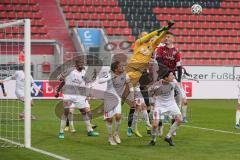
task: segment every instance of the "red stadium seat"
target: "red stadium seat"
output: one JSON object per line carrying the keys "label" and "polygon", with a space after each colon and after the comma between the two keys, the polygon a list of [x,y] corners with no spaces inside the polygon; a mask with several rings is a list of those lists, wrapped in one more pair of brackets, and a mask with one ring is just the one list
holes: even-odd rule
{"label": "red stadium seat", "polygon": [[93,13],[91,16],[91,19],[96,20],[98,20],[98,14],[97,13]]}
{"label": "red stadium seat", "polygon": [[208,24],[209,28],[216,29],[217,27],[217,23],[215,22],[209,22]]}
{"label": "red stadium seat", "polygon": [[203,29],[199,29],[197,35],[200,36],[204,36],[205,34],[205,30]]}
{"label": "red stadium seat", "polygon": [[82,13],[86,13],[88,11],[86,6],[80,6],[79,8],[79,12]]}
{"label": "red stadium seat", "polygon": [[178,36],[176,40],[178,41],[176,42],[183,43],[185,42],[184,37],[180,36],[179,38]]}
{"label": "red stadium seat", "polygon": [[110,6],[117,6],[118,4],[119,3],[115,0],[110,0],[109,3]]}
{"label": "red stadium seat", "polygon": [[105,20],[102,22],[103,26],[104,27],[110,27],[110,24],[108,20]]}
{"label": "red stadium seat", "polygon": [[71,28],[76,26],[75,21],[69,21],[68,24],[69,27]]}
{"label": "red stadium seat", "polygon": [[84,0],[76,0],[75,3],[75,4],[80,6],[84,5]]}
{"label": "red stadium seat", "polygon": [[95,6],[101,6],[101,1],[99,0],[92,0],[92,4]]}
{"label": "red stadium seat", "polygon": [[60,5],[65,6],[63,5],[67,5],[67,0],[60,0]]}
{"label": "red stadium seat", "polygon": [[220,65],[224,65],[223,64],[222,60],[218,59],[215,61],[215,65],[222,66]]}
{"label": "red stadium seat", "polygon": [[17,18],[16,17],[16,13],[14,12],[8,12],[8,18],[13,19]]}
{"label": "red stadium seat", "polygon": [[28,3],[28,4],[32,5],[37,4],[37,0],[29,0]]}
{"label": "red stadium seat", "polygon": [[119,24],[120,27],[128,27],[128,23],[125,21],[120,21]]}
{"label": "red stadium seat", "polygon": [[28,4],[28,0],[19,0],[18,3],[21,4]]}
{"label": "red stadium seat", "polygon": [[123,14],[120,13],[115,15],[117,16],[116,17],[115,16],[116,20],[124,20],[125,19]]}
{"label": "red stadium seat", "polygon": [[189,33],[190,32],[186,29],[183,29],[181,33],[182,35],[187,36]]}
{"label": "red stadium seat", "polygon": [[197,37],[194,38],[194,42],[197,43],[201,43],[202,41],[202,37],[197,36]]}
{"label": "red stadium seat", "polygon": [[75,19],[76,20],[80,20],[81,18],[82,13],[76,13],[75,16],[74,20]]}
{"label": "red stadium seat", "polygon": [[90,18],[90,14],[89,13],[86,13],[82,14],[82,19],[85,20],[89,20]]}
{"label": "red stadium seat", "polygon": [[90,6],[92,5],[92,0],[85,0],[85,5]]}
{"label": "red stadium seat", "polygon": [[111,28],[107,28],[106,31],[108,35],[113,35],[113,29]]}
{"label": "red stadium seat", "polygon": [[66,19],[69,20],[70,20],[74,18],[72,13],[67,13],[66,15]]}
{"label": "red stadium seat", "polygon": [[70,12],[70,7],[66,5],[66,6],[63,7],[63,12]]}
{"label": "red stadium seat", "polygon": [[115,18],[115,14],[110,13],[109,15],[108,13],[107,19],[112,20],[116,19]]}
{"label": "red stadium seat", "polygon": [[187,52],[184,54],[184,58],[193,58],[193,56],[192,52]]}
{"label": "red stadium seat", "polygon": [[107,13],[112,13],[112,8],[108,6],[104,8],[104,12]]}
{"label": "red stadium seat", "polygon": [[176,22],[175,27],[180,28],[185,28],[185,23],[181,21],[177,23]]}
{"label": "red stadium seat", "polygon": [[25,12],[25,18],[33,19],[34,15],[33,16],[33,12]]}
{"label": "red stadium seat", "polygon": [[178,29],[172,29],[172,32],[176,35],[180,35],[180,30]]}
{"label": "red stadium seat", "polygon": [[197,35],[197,31],[195,29],[191,29],[189,32],[189,35],[192,36],[196,36]]}
{"label": "red stadium seat", "polygon": [[121,13],[121,9],[118,7],[114,7],[112,10],[113,13]]}
{"label": "red stadium seat", "polygon": [[104,6],[108,6],[108,0],[102,0],[102,5]]}
{"label": "red stadium seat", "polygon": [[233,24],[233,28],[235,29],[239,29],[240,27],[240,23],[236,22],[234,23]]}
{"label": "red stadium seat", "polygon": [[186,26],[184,27],[189,28],[191,29],[194,28],[194,25],[192,21],[188,22],[186,22]]}
{"label": "red stadium seat", "polygon": [[[0,6],[0,12],[3,11],[5,11],[5,6],[1,5]],[[16,7],[15,6],[15,8],[16,8]]]}
{"label": "red stadium seat", "polygon": [[83,28],[85,25],[83,21],[78,21],[78,27]]}
{"label": "red stadium seat", "polygon": [[75,0],[68,0],[68,4],[71,5],[75,5]]}
{"label": "red stadium seat", "polygon": [[24,19],[25,17],[24,13],[22,12],[18,12],[17,17],[19,19]]}
{"label": "red stadium seat", "polygon": [[75,13],[79,12],[79,10],[78,6],[72,6],[71,10],[74,14]]}
{"label": "red stadium seat", "polygon": [[135,37],[133,36],[128,36],[128,41],[130,42],[134,42],[135,41]]}
{"label": "red stadium seat", "polygon": [[95,11],[98,13],[103,13],[104,11],[102,6],[99,6],[95,8]]}
{"label": "red stadium seat", "polygon": [[201,59],[197,61],[196,60],[196,64],[201,65],[206,65],[206,61],[202,59]]}
{"label": "red stadium seat", "polygon": [[[123,34],[126,35],[130,35],[131,33],[131,29],[127,28],[123,29]],[[121,30],[121,29],[120,28],[120,30]]]}
{"label": "red stadium seat", "polygon": [[6,5],[5,8],[6,11],[13,11],[14,9],[13,5]]}
{"label": "red stadium seat", "polygon": [[118,21],[112,21],[111,24],[111,26],[117,28],[119,25]]}
{"label": "red stadium seat", "polygon": [[159,14],[161,11],[162,10],[158,7],[155,7],[153,10],[153,11],[155,14]]}
{"label": "red stadium seat", "polygon": [[105,13],[101,13],[100,15],[99,13],[99,19],[102,20],[106,20],[107,18],[106,14]]}
{"label": "red stadium seat", "polygon": [[217,59],[218,58],[219,58],[218,52],[213,51],[211,54],[211,58]]}
{"label": "red stadium seat", "polygon": [[218,26],[219,29],[224,29],[225,27],[225,23],[221,22],[219,22],[217,26]]}
{"label": "red stadium seat", "polygon": [[201,27],[201,28],[206,29],[210,28],[209,27],[209,22],[202,22]]}
{"label": "red stadium seat", "polygon": [[235,66],[239,66],[240,62],[239,60],[234,59],[232,62],[233,65]]}

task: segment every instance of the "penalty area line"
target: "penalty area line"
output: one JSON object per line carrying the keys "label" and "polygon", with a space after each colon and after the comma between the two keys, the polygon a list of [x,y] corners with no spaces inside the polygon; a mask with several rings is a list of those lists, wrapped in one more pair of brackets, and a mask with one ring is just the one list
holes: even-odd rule
{"label": "penalty area line", "polygon": [[186,125],[182,125],[181,127],[193,128],[203,130],[217,132],[223,133],[236,135],[240,135],[240,133],[233,132],[229,131],[220,130],[216,129],[206,128],[194,126]]}

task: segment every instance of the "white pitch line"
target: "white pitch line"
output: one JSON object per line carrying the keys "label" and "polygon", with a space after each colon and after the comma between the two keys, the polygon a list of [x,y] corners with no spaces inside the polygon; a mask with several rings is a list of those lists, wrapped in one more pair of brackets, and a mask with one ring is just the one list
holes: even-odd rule
{"label": "white pitch line", "polygon": [[39,149],[32,147],[28,148],[26,148],[32,150],[36,152],[44,154],[57,159],[62,160],[70,160],[70,159],[57,155],[50,152],[49,152]]}
{"label": "white pitch line", "polygon": [[236,135],[240,135],[240,133],[233,132],[229,131],[220,130],[208,128],[198,127],[196,126],[182,125],[184,127],[193,128],[203,130],[211,131],[223,133],[231,134]]}
{"label": "white pitch line", "polygon": [[[49,152],[39,149],[33,147],[27,148],[26,146],[25,148],[39,153],[44,154],[51,157],[61,160],[70,160],[70,159],[57,155],[50,152]],[[24,147],[24,145],[10,140],[3,138],[0,137],[0,140],[5,141],[9,143],[11,143],[18,146],[23,147]]]}

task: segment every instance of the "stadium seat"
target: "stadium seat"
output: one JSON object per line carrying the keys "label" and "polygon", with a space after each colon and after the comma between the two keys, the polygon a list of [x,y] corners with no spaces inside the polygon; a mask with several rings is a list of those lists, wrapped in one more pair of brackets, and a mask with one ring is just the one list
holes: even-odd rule
{"label": "stadium seat", "polygon": [[85,13],[88,12],[87,7],[85,6],[80,6],[79,8],[79,12]]}

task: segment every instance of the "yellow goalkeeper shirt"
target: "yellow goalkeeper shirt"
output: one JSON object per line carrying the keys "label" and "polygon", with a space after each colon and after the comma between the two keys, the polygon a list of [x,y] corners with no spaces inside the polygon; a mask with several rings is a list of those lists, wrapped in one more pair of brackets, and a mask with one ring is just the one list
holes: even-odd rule
{"label": "yellow goalkeeper shirt", "polygon": [[158,33],[158,31],[154,31],[139,39],[134,43],[133,54],[128,62],[126,70],[129,76],[131,81],[134,86],[138,83],[139,78],[141,77],[142,73],[146,67],[147,67],[149,62],[151,59],[152,55],[158,44],[159,44],[166,34],[167,31],[162,31],[159,36]]}

